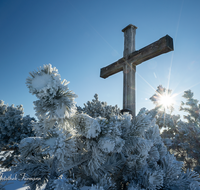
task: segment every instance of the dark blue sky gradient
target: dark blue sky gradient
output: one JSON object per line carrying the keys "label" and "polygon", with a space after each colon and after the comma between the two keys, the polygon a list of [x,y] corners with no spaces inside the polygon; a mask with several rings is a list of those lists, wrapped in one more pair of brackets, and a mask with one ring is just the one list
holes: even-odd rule
{"label": "dark blue sky gradient", "polygon": [[143,0],[139,1],[133,0],[109,0],[56,0],[0,0],[0,99],[9,104],[13,104],[17,105],[22,104],[26,115],[34,116],[33,101],[37,98],[30,94],[25,84],[30,71],[37,70],[36,68],[50,63],[57,68],[62,78],[70,81],[69,88],[75,92],[78,96],[76,100],[77,104],[81,106],[88,101],[92,99],[95,93],[99,93],[99,99],[113,105],[117,105],[122,109],[123,77],[122,72],[105,79],[100,78],[100,68],[104,67],[116,61],[122,57],[124,38],[121,30],[129,24],[133,24],[137,26],[136,37],[136,51],[168,34],[174,39],[174,52],[167,53],[143,63],[137,67],[136,82],[136,86],[137,90],[136,95],[137,112],[143,107],[150,109],[154,107],[149,99],[153,94],[158,85],[168,86],[175,93],[179,94],[175,99],[179,103],[184,90],[191,89],[194,93],[196,98],[200,100],[200,39],[199,35],[200,27],[200,0]]}

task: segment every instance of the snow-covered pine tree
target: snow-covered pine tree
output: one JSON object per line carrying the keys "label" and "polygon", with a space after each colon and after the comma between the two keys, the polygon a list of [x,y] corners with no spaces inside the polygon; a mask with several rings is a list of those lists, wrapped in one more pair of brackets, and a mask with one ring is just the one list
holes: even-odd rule
{"label": "snow-covered pine tree", "polygon": [[103,102],[99,101],[98,96],[98,94],[95,94],[94,97],[95,98],[91,100],[93,101],[88,101],[85,105],[84,103],[84,107],[82,109],[79,105],[77,108],[77,111],[80,113],[86,113],[90,116],[94,118],[99,117],[99,116],[107,119],[111,119],[109,118],[113,115],[119,115],[120,113],[120,107],[119,109],[117,105],[113,106],[109,105],[107,105],[107,102]]}
{"label": "snow-covered pine tree", "polygon": [[32,128],[32,121],[36,121],[35,118],[28,116],[30,115],[23,116],[24,112],[23,111],[23,106],[21,105],[14,107],[14,105],[9,106],[4,104],[4,101],[0,100],[0,157],[1,167],[8,168],[12,166],[12,163],[13,159],[19,155],[19,149],[18,145],[21,140],[27,137],[34,136],[34,134]]}
{"label": "snow-covered pine tree", "polygon": [[200,174],[200,116],[200,105],[197,100],[193,98],[193,93],[189,90],[184,92],[183,96],[187,101],[181,103],[180,111],[183,111],[189,115],[184,115],[184,119],[187,121],[182,121],[179,115],[173,115],[171,111],[171,113],[166,113],[166,109],[162,109],[162,107],[159,103],[159,97],[163,96],[165,92],[170,92],[168,95],[172,92],[166,89],[159,85],[156,93],[150,98],[156,106],[154,109],[149,112],[152,116],[156,117],[156,122],[161,130],[163,130],[161,136],[163,138],[164,142],[167,146],[169,151],[174,154],[179,161],[183,161],[184,163],[183,169],[186,171],[188,169],[192,169]]}
{"label": "snow-covered pine tree", "polygon": [[188,90],[184,92],[183,96],[186,100],[184,104],[184,102],[182,102],[180,107],[180,111],[184,111],[188,115],[184,115],[184,120],[185,118],[186,122],[180,121],[178,123],[178,132],[175,139],[174,140],[173,144],[177,145],[176,146],[176,153],[177,157],[178,157],[183,159],[184,157],[185,168],[189,168],[192,169],[200,174],[200,104],[198,104],[198,100],[193,98],[193,93],[190,91],[192,90]]}
{"label": "snow-covered pine tree", "polygon": [[39,121],[34,123],[34,129],[36,137],[29,137],[22,140],[19,146],[20,154],[19,159],[15,160],[16,166],[12,168],[22,178],[25,176],[30,179],[41,179],[39,180],[28,180],[24,183],[32,189],[36,189],[46,183],[45,190],[73,190],[78,189],[103,190],[118,190],[122,189],[133,190],[155,189],[190,190],[200,189],[200,180],[197,173],[188,170],[185,174],[182,170],[182,162],[176,161],[175,157],[168,152],[159,134],[159,128],[156,122],[146,110],[142,109],[136,117],[132,119],[131,115],[127,113],[123,115],[118,114],[117,109],[112,110],[110,114],[105,113],[105,105],[100,103],[96,97],[92,104],[85,105],[81,113],[76,110],[76,106],[74,100],[76,96],[72,91],[69,91],[66,80],[62,81],[57,69],[49,64],[29,74],[32,76],[27,79],[27,85],[31,93],[36,95],[40,99],[34,102],[36,113]]}

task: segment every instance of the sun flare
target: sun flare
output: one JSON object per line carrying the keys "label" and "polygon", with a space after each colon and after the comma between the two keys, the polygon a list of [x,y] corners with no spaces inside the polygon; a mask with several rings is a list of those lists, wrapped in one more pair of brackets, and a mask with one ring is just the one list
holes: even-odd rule
{"label": "sun flare", "polygon": [[173,96],[167,95],[161,95],[159,102],[159,104],[165,108],[169,108],[169,107],[173,106],[174,102],[175,104],[174,97]]}

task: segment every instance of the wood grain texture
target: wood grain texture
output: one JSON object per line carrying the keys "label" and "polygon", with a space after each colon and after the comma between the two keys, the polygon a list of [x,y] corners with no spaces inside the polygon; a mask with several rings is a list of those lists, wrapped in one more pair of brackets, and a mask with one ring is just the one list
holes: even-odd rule
{"label": "wood grain texture", "polygon": [[173,39],[168,35],[166,35],[155,42],[137,51],[135,51],[128,56],[126,60],[124,57],[113,63],[103,68],[101,68],[100,77],[104,78],[104,79],[112,75],[121,71],[123,71],[123,65],[127,63],[131,63],[135,65],[138,65],[143,62],[160,55],[174,50],[173,43]]}

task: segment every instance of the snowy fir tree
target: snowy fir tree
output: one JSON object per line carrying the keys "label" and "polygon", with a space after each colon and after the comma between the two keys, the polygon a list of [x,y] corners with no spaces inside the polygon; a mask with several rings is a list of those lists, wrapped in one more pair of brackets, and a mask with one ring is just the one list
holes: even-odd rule
{"label": "snowy fir tree", "polygon": [[34,133],[32,129],[32,122],[36,120],[28,115],[27,114],[24,118],[23,114],[24,114],[22,105],[16,106],[15,108],[13,104],[10,106],[4,104],[4,101],[0,100],[0,149],[0,153],[1,159],[0,157],[1,166],[5,168],[8,168],[12,166],[12,163],[13,159],[19,155],[19,148],[18,146],[21,140],[27,137],[34,136]]}
{"label": "snowy fir tree", "polygon": [[82,109],[79,105],[77,108],[77,111],[80,113],[86,113],[90,116],[94,118],[99,117],[99,116],[102,117],[109,119],[110,119],[111,115],[118,115],[120,114],[120,110],[117,105],[115,106],[111,106],[107,105],[107,102],[103,102],[99,101],[98,96],[98,94],[96,94],[95,93],[94,98],[92,101],[88,101],[85,105],[84,103],[84,107]]}
{"label": "snowy fir tree", "polygon": [[[179,115],[173,115],[172,113],[173,107],[164,107],[161,104],[161,97],[166,96],[170,99],[171,91],[166,89],[161,86],[158,86],[156,93],[150,98],[156,106],[154,109],[149,111],[152,116],[156,118],[156,122],[159,127],[162,131],[161,137],[162,137],[165,144],[170,152],[174,154],[179,161],[183,161],[184,163],[183,168],[185,172],[188,169],[192,169],[200,174],[200,104],[198,104],[198,100],[194,99],[191,90],[185,91],[183,96],[186,100],[186,102],[181,102],[180,111],[184,111],[184,114],[187,113],[189,114],[183,116],[186,121],[182,121]],[[166,112],[168,108],[170,109],[170,114]]]}
{"label": "snowy fir tree", "polygon": [[143,107],[134,119],[129,113],[120,114],[119,108],[106,105],[104,102],[100,102],[95,94],[95,99],[87,103],[84,108],[77,107],[74,101],[77,96],[73,92],[68,89],[68,82],[65,80],[62,81],[57,69],[49,64],[39,68],[38,71],[31,72],[27,79],[27,83],[30,93],[35,94],[38,100],[34,102],[34,107],[38,121],[32,122],[35,136],[24,137],[19,144],[19,156],[15,158],[12,169],[20,179],[25,180],[25,184],[34,190],[46,184],[45,190],[118,190],[122,189],[133,190],[153,190],[157,189],[174,190],[196,190],[200,189],[200,179],[197,173],[188,169],[185,173],[182,169],[184,162],[177,161],[174,155],[169,152],[164,144],[160,135],[159,127],[152,113]]}

